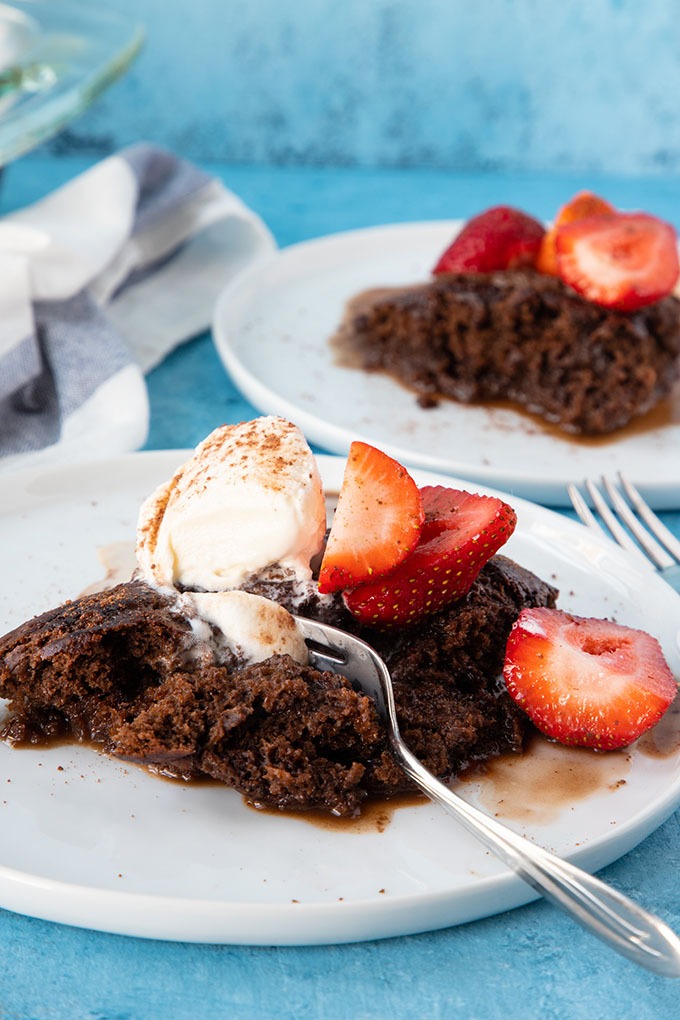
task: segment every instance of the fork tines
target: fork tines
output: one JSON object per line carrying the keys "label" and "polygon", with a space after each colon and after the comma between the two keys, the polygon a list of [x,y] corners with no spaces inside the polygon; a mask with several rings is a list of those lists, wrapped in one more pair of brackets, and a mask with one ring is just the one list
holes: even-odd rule
{"label": "fork tines", "polygon": [[[597,513],[616,542],[639,556],[644,554],[645,558],[661,571],[680,563],[680,543],[649,506],[632,483],[619,472],[617,485],[604,476],[601,481],[606,494],[589,478],[584,481],[585,489]],[[604,530],[576,485],[571,484],[568,488],[569,495],[576,512],[584,524],[605,534]]]}

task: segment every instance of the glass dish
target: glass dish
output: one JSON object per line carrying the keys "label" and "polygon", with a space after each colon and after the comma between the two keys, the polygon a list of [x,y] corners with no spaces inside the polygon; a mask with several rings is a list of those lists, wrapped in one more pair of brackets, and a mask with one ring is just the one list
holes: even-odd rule
{"label": "glass dish", "polygon": [[140,50],[143,39],[143,28],[115,13],[68,2],[64,3],[45,0],[18,0],[10,5],[0,3],[0,167],[22,155],[55,134],[88,108],[99,95],[125,72]]}

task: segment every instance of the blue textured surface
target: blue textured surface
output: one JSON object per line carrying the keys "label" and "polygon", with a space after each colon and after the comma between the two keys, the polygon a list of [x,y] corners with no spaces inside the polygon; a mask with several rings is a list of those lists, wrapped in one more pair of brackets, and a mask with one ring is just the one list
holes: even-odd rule
{"label": "blue textured surface", "polygon": [[145,137],[196,159],[287,164],[430,166],[477,170],[587,170],[627,174],[674,173],[680,166],[680,35],[677,29],[677,5],[671,0],[643,4],[636,0],[559,0],[485,0],[481,4],[447,0],[295,0],[295,4],[271,0],[196,0],[190,5],[168,4],[166,0],[117,0],[113,6],[147,26],[147,45],[130,73],[58,141],[60,151],[92,149],[102,152]]}
{"label": "blue textured surface", "polygon": [[[197,1020],[220,1017],[271,1020],[421,1020],[539,1020],[670,1020],[680,1013],[680,985],[634,968],[577,927],[554,908],[540,902],[503,915],[445,931],[380,942],[330,947],[272,948],[206,946],[145,941],[80,930],[0,911],[0,1017],[4,1020]],[[466,215],[498,200],[512,201],[546,217],[575,189],[590,183],[618,204],[649,208],[679,223],[680,182],[573,177],[460,175],[423,171],[319,170],[223,167],[221,177],[268,221],[281,245],[339,229],[397,220]],[[208,335],[182,346],[149,376],[153,420],[148,448],[191,446],[218,423],[250,416],[252,409],[239,396],[221,366]],[[676,814],[646,841],[602,873],[604,878],[680,928],[680,812]],[[33,200],[82,169],[87,160],[53,161],[35,156],[9,167],[3,193],[5,210]],[[680,514],[665,516],[680,535]]]}

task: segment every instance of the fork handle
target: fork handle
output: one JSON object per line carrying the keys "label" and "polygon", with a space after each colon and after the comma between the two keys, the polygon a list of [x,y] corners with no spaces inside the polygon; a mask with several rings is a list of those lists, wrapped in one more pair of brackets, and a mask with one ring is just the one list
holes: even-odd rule
{"label": "fork handle", "polygon": [[393,750],[408,775],[418,787],[457,819],[533,888],[571,915],[577,922],[629,959],[658,974],[669,977],[680,977],[680,939],[665,923],[595,877],[532,843],[465,801],[427,770],[405,744],[393,743]]}

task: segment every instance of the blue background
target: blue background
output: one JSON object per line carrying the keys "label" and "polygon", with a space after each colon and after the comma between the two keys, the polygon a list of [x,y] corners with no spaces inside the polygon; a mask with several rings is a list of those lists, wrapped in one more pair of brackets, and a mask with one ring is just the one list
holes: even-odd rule
{"label": "blue background", "polygon": [[147,27],[147,46],[129,75],[63,137],[60,150],[106,151],[145,137],[196,159],[252,163],[438,167],[476,171],[519,170],[651,175],[676,173],[680,164],[680,34],[675,0],[288,0],[194,0],[182,4],[159,0],[116,0],[109,5]]}
{"label": "blue background", "polygon": [[[144,139],[165,145],[216,174],[266,220],[280,245],[338,230],[400,220],[468,216],[490,204],[510,201],[546,218],[579,187],[594,187],[620,206],[643,207],[680,224],[680,34],[673,0],[344,0],[190,0],[117,0],[112,6],[145,24],[148,42],[130,72],[60,136],[8,168],[3,187],[5,209],[27,204],[121,146]],[[449,1020],[669,1020],[680,1015],[680,986],[632,967],[543,901],[503,915],[445,931],[358,945],[290,949],[172,944],[88,932],[0,911],[0,1020],[251,1020]],[[215,425],[255,414],[227,378],[207,334],[178,349],[148,377],[152,416],[148,448],[193,446]],[[680,812],[636,849],[603,871],[602,877],[680,929]],[[680,513],[666,518],[680,534]]]}

